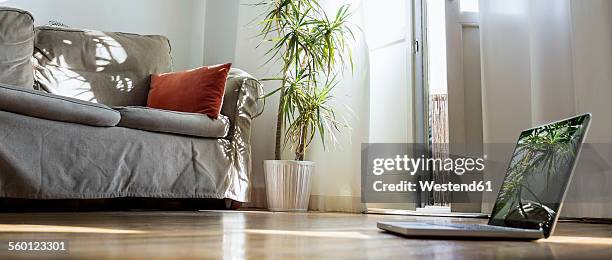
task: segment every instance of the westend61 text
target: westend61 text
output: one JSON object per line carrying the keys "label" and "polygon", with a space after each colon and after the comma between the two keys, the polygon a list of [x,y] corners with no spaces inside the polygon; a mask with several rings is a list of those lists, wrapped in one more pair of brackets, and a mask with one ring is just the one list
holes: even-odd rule
{"label": "westend61 text", "polygon": [[417,183],[406,181],[402,181],[399,183],[391,184],[385,183],[382,181],[375,181],[373,184],[374,191],[379,192],[411,192],[422,191],[451,192],[481,192],[485,191],[492,192],[491,181],[474,181],[471,183],[454,184],[450,182],[446,183],[437,183],[433,181],[419,181],[417,188]]}

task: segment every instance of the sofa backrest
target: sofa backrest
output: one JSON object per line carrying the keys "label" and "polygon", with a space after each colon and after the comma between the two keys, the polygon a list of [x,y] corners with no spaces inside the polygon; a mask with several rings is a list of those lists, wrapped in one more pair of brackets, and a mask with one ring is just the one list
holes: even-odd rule
{"label": "sofa backrest", "polygon": [[36,28],[36,35],[34,45],[34,72],[36,83],[36,87],[54,94],[95,102],[111,106],[146,106],[151,74],[170,72],[172,65],[169,40],[165,37],[101,31],[68,29],[59,27],[50,27],[44,26]]}
{"label": "sofa backrest", "polygon": [[34,36],[34,20],[31,14],[25,11],[17,9],[5,7],[0,7],[0,83],[31,89],[33,85],[34,81],[31,59],[33,50]]}

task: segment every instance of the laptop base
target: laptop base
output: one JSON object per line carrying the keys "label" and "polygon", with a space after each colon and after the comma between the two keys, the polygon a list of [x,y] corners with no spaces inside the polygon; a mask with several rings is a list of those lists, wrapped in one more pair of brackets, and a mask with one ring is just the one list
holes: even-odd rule
{"label": "laptop base", "polygon": [[378,222],[377,227],[383,230],[408,237],[422,237],[444,239],[475,239],[479,238],[486,239],[519,240],[536,240],[544,238],[544,234],[538,230],[532,230],[503,227],[481,224],[436,224],[416,222]]}

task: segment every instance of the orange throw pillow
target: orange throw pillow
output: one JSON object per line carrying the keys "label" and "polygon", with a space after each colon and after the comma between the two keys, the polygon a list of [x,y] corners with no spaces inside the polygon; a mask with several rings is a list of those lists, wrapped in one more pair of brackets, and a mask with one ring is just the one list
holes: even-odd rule
{"label": "orange throw pillow", "polygon": [[221,109],[227,76],[232,64],[230,63],[218,65],[201,67],[196,69],[180,72],[175,72],[160,74],[155,74],[151,76],[151,88],[149,92],[147,104],[148,107],[174,111],[205,114],[214,119],[218,118]]}

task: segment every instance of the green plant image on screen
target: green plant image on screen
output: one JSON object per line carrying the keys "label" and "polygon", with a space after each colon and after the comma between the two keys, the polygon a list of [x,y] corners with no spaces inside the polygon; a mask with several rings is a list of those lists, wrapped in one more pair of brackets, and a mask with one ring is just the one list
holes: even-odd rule
{"label": "green plant image on screen", "polygon": [[567,185],[583,138],[588,124],[589,116],[585,115],[525,131],[520,136],[491,216],[490,224],[512,227],[543,230],[548,235],[551,230]]}

